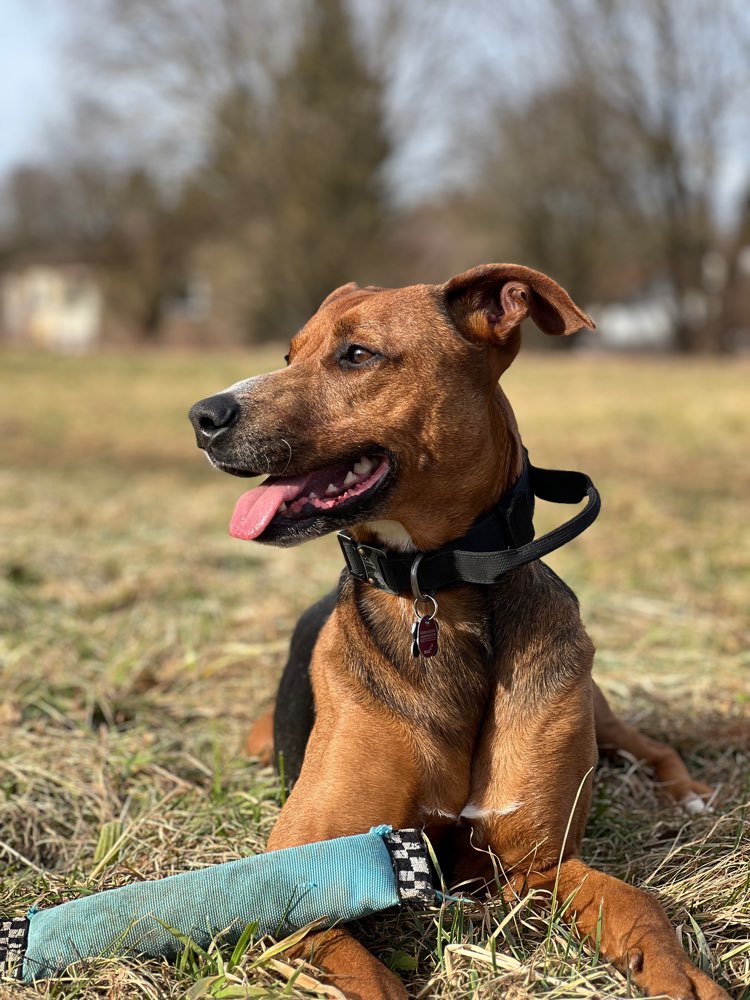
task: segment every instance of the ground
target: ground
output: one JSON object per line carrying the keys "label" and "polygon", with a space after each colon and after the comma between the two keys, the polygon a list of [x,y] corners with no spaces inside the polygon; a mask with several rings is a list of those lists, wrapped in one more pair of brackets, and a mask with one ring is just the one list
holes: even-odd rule
{"label": "ground", "polygon": [[[284,796],[276,776],[243,758],[241,746],[251,720],[271,702],[291,627],[300,612],[335,581],[341,560],[333,538],[282,551],[229,539],[226,524],[243,483],[212,471],[195,447],[185,413],[193,401],[256,371],[279,366],[282,349],[232,357],[143,355],[66,359],[10,353],[0,355],[0,412],[2,420],[0,595],[0,914],[22,914],[30,904],[50,905],[89,891],[214,863],[261,850]],[[681,749],[695,775],[718,788],[714,813],[692,819],[666,803],[641,765],[628,759],[601,766],[585,848],[588,860],[659,895],[689,953],[736,997],[750,997],[750,734],[747,506],[750,466],[747,460],[748,363],[555,354],[522,356],[507,376],[507,388],[535,464],[585,469],[603,491],[604,511],[593,529],[547,560],[576,590],[597,650],[596,675],[619,713]],[[588,947],[580,948],[539,898],[510,910],[490,900],[369,919],[357,931],[419,997],[627,997],[628,983]],[[267,938],[232,956],[231,949],[186,950],[179,965],[102,960],[30,988],[0,984],[0,997],[231,997],[336,995],[288,968]],[[539,523],[549,526],[560,511],[543,511]]]}

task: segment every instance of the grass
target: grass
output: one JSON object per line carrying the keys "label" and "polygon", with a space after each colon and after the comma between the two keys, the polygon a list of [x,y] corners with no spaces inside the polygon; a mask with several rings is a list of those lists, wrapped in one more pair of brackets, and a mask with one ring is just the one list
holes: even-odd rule
{"label": "grass", "polygon": [[[10,353],[0,355],[0,413],[2,417],[0,597],[0,913],[15,914],[139,878],[154,878],[261,850],[281,804],[276,777],[242,758],[241,743],[252,718],[271,702],[295,616],[334,582],[341,560],[332,538],[283,552],[230,540],[225,531],[239,483],[210,471],[194,447],[185,414],[191,402],[253,372],[277,366],[281,351],[225,358],[145,355],[66,359]],[[587,859],[658,894],[691,955],[736,997],[750,998],[750,731],[747,509],[750,469],[747,459],[747,363],[528,355],[508,373],[507,386],[534,462],[589,471],[603,492],[604,510],[594,529],[548,559],[576,590],[598,651],[597,676],[619,713],[680,748],[695,775],[720,788],[715,814],[692,820],[665,803],[642,768],[630,760],[600,767],[586,845]],[[455,907],[371,918],[356,931],[422,997],[627,997],[626,979],[574,940],[558,914],[549,922],[549,900],[522,901],[513,909],[487,898]],[[242,949],[185,950],[177,968],[158,962],[99,960],[31,988],[0,984],[0,996],[65,997],[327,996],[312,975],[286,966],[269,939],[251,938]],[[558,513],[541,511],[541,526]]]}

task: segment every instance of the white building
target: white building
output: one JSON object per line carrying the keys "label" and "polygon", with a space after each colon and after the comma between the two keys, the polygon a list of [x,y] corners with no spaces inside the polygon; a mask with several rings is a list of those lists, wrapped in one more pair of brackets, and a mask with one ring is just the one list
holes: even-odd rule
{"label": "white building", "polygon": [[101,291],[90,269],[83,264],[30,264],[14,267],[0,277],[0,329],[7,340],[63,352],[82,353],[94,347],[100,339],[102,322],[103,300]]}

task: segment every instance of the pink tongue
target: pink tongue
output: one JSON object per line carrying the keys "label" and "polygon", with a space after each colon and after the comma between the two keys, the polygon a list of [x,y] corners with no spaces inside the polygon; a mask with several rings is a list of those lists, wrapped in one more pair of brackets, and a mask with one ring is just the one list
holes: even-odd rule
{"label": "pink tongue", "polygon": [[255,539],[262,533],[274,517],[282,503],[304,494],[306,485],[315,473],[309,473],[296,477],[285,478],[276,482],[267,481],[242,495],[237,502],[230,522],[229,531],[233,537],[248,540]]}

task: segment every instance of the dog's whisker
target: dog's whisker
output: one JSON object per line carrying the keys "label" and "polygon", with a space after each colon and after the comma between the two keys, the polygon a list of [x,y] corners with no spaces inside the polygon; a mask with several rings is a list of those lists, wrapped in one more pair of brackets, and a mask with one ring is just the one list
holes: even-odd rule
{"label": "dog's whisker", "polygon": [[287,446],[289,453],[288,459],[286,464],[280,475],[284,474],[288,468],[292,460],[293,453],[291,445],[289,443],[286,439],[281,439],[281,442]]}

